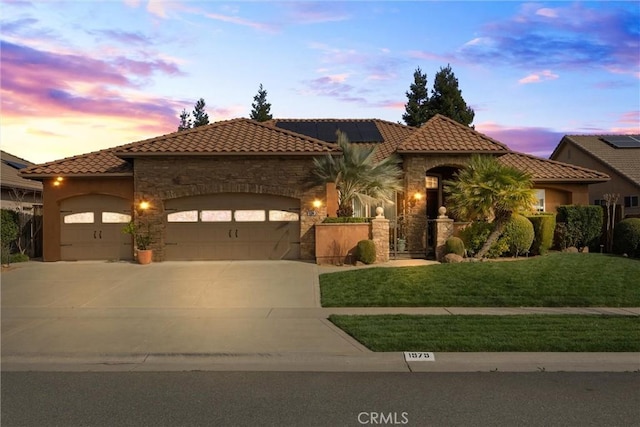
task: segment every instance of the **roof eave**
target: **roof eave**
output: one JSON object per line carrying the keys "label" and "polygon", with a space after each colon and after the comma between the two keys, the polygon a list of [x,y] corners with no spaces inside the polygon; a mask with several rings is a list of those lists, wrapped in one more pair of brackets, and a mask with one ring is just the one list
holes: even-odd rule
{"label": "roof eave", "polygon": [[551,183],[556,184],[577,183],[590,184],[601,183],[606,182],[610,180],[610,178],[569,178],[564,179],[558,178],[545,178],[539,179],[533,178],[533,183]]}
{"label": "roof eave", "polygon": [[22,176],[29,179],[40,180],[50,178],[54,178],[58,177],[69,178],[82,177],[80,178],[95,177],[132,177],[134,172],[120,173],[109,173],[107,172],[103,173],[97,172],[95,173],[86,173],[80,174],[70,173],[62,173],[40,174],[31,174]]}
{"label": "roof eave", "polygon": [[454,150],[397,150],[396,152],[399,154],[446,154],[450,155],[461,154],[499,154],[503,155],[511,152],[512,151],[500,150],[491,151],[481,150],[462,150],[458,151]]}
{"label": "roof eave", "polygon": [[122,159],[146,157],[163,157],[178,156],[182,157],[193,156],[214,157],[219,156],[282,156],[280,155],[289,156],[313,156],[329,154],[338,154],[338,151],[323,151],[319,152],[219,152],[211,153],[213,152],[201,153],[188,152],[138,153],[114,153],[114,155]]}

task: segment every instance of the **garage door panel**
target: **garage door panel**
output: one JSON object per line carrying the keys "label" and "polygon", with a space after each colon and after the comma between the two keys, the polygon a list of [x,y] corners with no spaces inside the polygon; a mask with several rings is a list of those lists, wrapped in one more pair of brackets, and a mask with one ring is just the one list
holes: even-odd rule
{"label": "garage door panel", "polygon": [[[175,260],[198,259],[244,260],[259,259],[299,259],[299,244],[300,225],[299,220],[299,200],[277,196],[240,193],[226,193],[169,200],[164,203],[167,214],[167,237],[166,258]],[[170,221],[169,215],[179,211],[198,210],[198,221],[181,223]]]}
{"label": "garage door panel", "polygon": [[130,201],[117,197],[105,195],[85,195],[63,200],[60,205],[61,243],[61,260],[129,260],[133,258],[132,241],[131,236],[123,233],[122,230],[131,217]]}

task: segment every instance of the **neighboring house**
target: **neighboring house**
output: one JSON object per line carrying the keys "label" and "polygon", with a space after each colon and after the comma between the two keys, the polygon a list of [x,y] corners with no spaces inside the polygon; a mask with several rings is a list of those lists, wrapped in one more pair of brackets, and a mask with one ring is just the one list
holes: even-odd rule
{"label": "neighboring house", "polygon": [[41,256],[42,250],[42,183],[34,180],[24,178],[19,175],[20,171],[35,164],[21,158],[0,150],[1,158],[1,187],[0,208],[14,211],[18,213],[18,224],[22,229],[22,233],[14,250],[23,250],[31,257]]}
{"label": "neighboring house", "polygon": [[[402,216],[404,236],[411,252],[424,255],[427,249],[426,228],[428,218],[436,218],[438,207],[447,203],[442,190],[443,180],[452,179],[474,153],[498,156],[503,162],[530,172],[540,195],[540,208],[552,212],[558,204],[586,204],[588,184],[607,181],[608,177],[600,172],[513,152],[505,145],[439,114],[418,129],[378,119],[276,119],[262,123],[243,118],[213,123],[209,125],[31,167],[22,174],[44,182],[45,261],[81,259],[132,259],[131,238],[120,231],[133,215],[141,215],[157,231],[153,245],[155,260],[224,259],[315,259],[315,225],[328,215],[335,216],[335,196],[330,187],[312,181],[313,157],[341,154],[335,142],[337,129],[343,130],[354,144],[376,144],[378,159],[397,153],[403,160],[405,190],[394,207],[385,207],[386,216],[392,220]],[[142,201],[149,202],[149,210],[132,212]]]}
{"label": "neighboring house", "polygon": [[14,210],[25,212],[31,212],[34,205],[42,205],[42,183],[34,180],[24,178],[19,175],[19,171],[35,164],[1,150],[0,150],[1,160],[1,187],[0,208]]}
{"label": "neighboring house", "polygon": [[603,171],[611,177],[610,181],[594,184],[589,187],[589,200],[590,204],[605,205],[605,194],[618,194],[621,217],[640,216],[640,135],[565,135],[551,155],[551,159]]}

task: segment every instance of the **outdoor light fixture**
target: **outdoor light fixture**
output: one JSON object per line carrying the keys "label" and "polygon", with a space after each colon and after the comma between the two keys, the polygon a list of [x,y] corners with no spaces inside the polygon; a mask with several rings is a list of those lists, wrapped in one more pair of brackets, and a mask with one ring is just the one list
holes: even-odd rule
{"label": "outdoor light fixture", "polygon": [[312,204],[315,209],[319,209],[322,205],[322,203],[319,199],[315,199],[312,203]]}
{"label": "outdoor light fixture", "polygon": [[63,180],[63,177],[59,177],[61,176],[57,177],[53,183],[53,186],[60,186]]}
{"label": "outdoor light fixture", "polygon": [[316,200],[313,200],[312,205],[313,209],[307,211],[307,216],[315,216],[317,215],[317,211],[322,205],[322,201],[318,199],[314,199]]}
{"label": "outdoor light fixture", "polygon": [[140,210],[144,211],[148,209],[150,206],[149,202],[147,201],[141,201],[139,204],[139,206]]}
{"label": "outdoor light fixture", "polygon": [[410,201],[409,203],[411,207],[415,207],[416,204],[421,201],[423,196],[420,192],[416,192],[413,197]]}

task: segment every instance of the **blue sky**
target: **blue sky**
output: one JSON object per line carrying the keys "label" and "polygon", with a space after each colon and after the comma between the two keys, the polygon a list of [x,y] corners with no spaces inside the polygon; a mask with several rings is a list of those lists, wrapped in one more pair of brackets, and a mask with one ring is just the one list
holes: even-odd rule
{"label": "blue sky", "polygon": [[275,118],[377,118],[400,122],[408,89],[417,66],[427,73],[429,88],[437,71],[450,63],[467,103],[475,109],[475,128],[507,144],[511,149],[547,157],[564,134],[640,133],[640,2],[571,2],[459,1],[247,2],[128,0],[59,2],[1,0],[1,149],[37,163],[110,147],[175,131],[181,109],[191,110],[197,98],[204,97],[211,121],[248,116],[260,83],[266,88]]}

